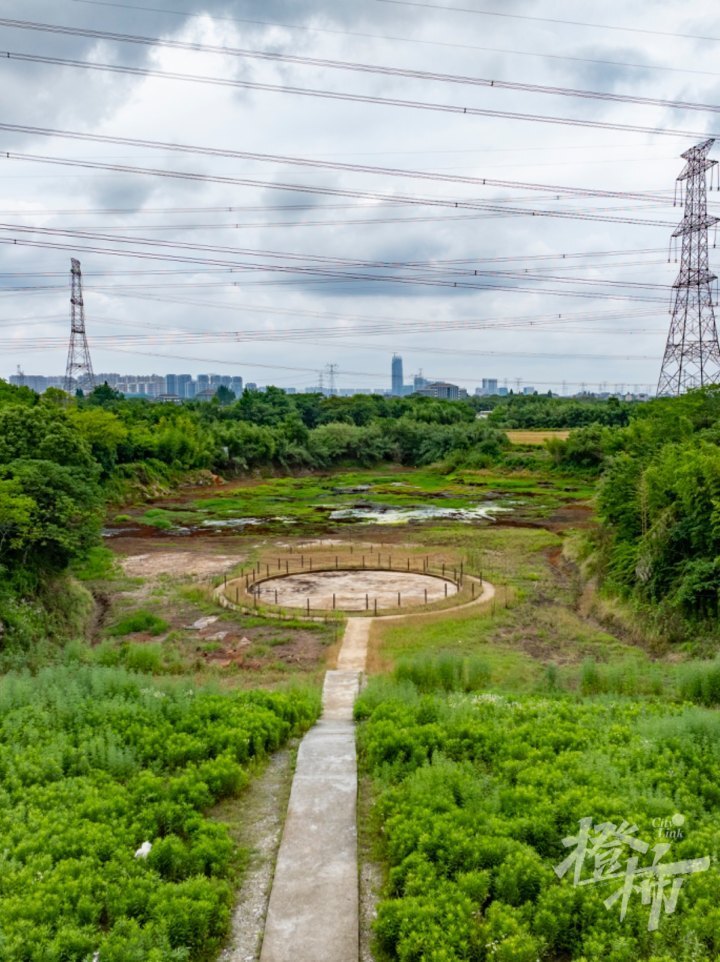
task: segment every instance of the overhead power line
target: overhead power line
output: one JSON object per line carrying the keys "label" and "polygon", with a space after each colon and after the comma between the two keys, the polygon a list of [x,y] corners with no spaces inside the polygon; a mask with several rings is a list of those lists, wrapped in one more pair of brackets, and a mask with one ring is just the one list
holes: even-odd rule
{"label": "overhead power line", "polygon": [[[710,76],[719,76],[718,72],[653,63],[643,63],[584,57],[540,51],[519,50],[473,44],[388,34],[375,34],[310,25],[291,24],[284,22],[212,15],[213,21],[276,27],[299,31],[365,39],[386,41],[394,44],[402,43],[414,46],[499,53],[545,60],[554,60],[573,63],[586,63],[607,66],[631,67],[638,70],[683,73]],[[71,0],[86,5],[138,11],[144,13],[160,13],[180,17],[186,20],[206,16],[206,13],[197,14],[163,8],[115,2],[111,0]]]}
{"label": "overhead power line", "polygon": [[314,194],[325,196],[334,196],[373,201],[395,202],[399,204],[453,209],[490,211],[509,216],[555,217],[563,219],[630,224],[641,226],[666,227],[672,226],[672,222],[635,217],[619,217],[607,214],[584,211],[520,208],[497,203],[403,195],[382,194],[377,192],[313,185],[296,184],[185,171],[170,170],[163,168],[149,168],[84,160],[6,151],[1,155],[9,159],[84,169],[107,170],[116,172],[208,183],[216,183]]}
{"label": "overhead power line", "polygon": [[[591,258],[596,266],[600,263],[597,259],[607,257],[622,257],[629,254],[634,255],[667,253],[666,248],[632,248],[625,249],[598,251],[574,251],[541,254],[486,257],[481,255],[472,259],[475,264],[550,261],[559,260],[564,262],[569,260]],[[187,275],[186,269],[96,269],[84,271],[84,277],[101,276],[154,275]],[[65,277],[67,272],[53,271],[0,271],[0,278],[19,277]],[[234,272],[232,268],[199,269],[193,273],[213,274]]]}
{"label": "overhead power line", "polygon": [[[483,290],[518,292],[538,292],[566,297],[664,303],[665,298],[606,292],[555,290],[528,287],[520,284],[499,284],[475,283],[460,276],[458,280],[424,276],[421,272],[415,275],[379,274],[349,268],[294,265],[276,263],[240,262],[198,256],[192,251],[204,249],[198,246],[154,241],[150,242],[156,249],[149,251],[77,243],[85,238],[77,234],[72,234],[72,241],[42,240],[26,239],[24,233],[54,236],[64,236],[65,231],[49,229],[21,229],[5,225],[0,231],[17,231],[21,237],[0,238],[0,243],[41,248],[80,251],[107,255],[185,263],[232,267],[244,272],[263,271],[290,277],[290,283],[297,284],[303,278],[326,283],[340,283],[373,282],[400,285],[424,286],[476,291]],[[205,246],[204,250],[211,251],[224,249]],[[466,272],[465,277],[475,278],[474,273]],[[123,240],[112,237],[111,242],[117,243]],[[130,239],[130,243],[137,243],[137,239]],[[170,251],[163,251],[161,247],[168,247]]]}
{"label": "overhead power line", "polygon": [[[311,57],[301,55],[184,41],[76,27],[5,18],[0,18],[0,26],[72,36],[155,47],[187,50],[310,67],[433,82],[567,97],[718,113],[720,105],[649,97],[605,91],[596,91],[560,86],[540,85],[523,82],[373,64],[360,62]],[[38,55],[7,53],[10,58],[71,65],[88,64],[93,62],[64,60],[57,58],[44,58]]]}
{"label": "overhead power line", "polygon": [[665,31],[612,24],[581,21],[564,18],[545,17],[513,13],[502,11],[462,7],[426,2],[419,0],[378,0],[376,1],[390,4],[440,10],[444,12],[453,12],[469,14],[477,16],[493,17],[552,24],[557,25],[567,25],[606,30],[666,37],[674,39],[680,38],[707,41],[720,42],[720,39],[699,34],[693,34],[671,31]]}
{"label": "overhead power line", "polygon": [[308,157],[282,155],[126,137],[96,134],[85,132],[0,122],[0,131],[36,136],[116,145],[153,150],[158,150],[221,158],[247,160],[258,162],[325,170],[432,181],[476,187],[492,187],[536,191],[575,197],[651,201],[670,205],[670,195],[565,186],[451,174],[428,171],[324,160]]}
{"label": "overhead power line", "polygon": [[284,84],[272,84],[240,79],[230,79],[94,62],[16,53],[6,51],[0,54],[0,59],[35,62],[75,68],[144,77],[175,80],[235,88],[259,90],[267,92],[311,97],[335,101],[376,105],[471,116],[491,117],[516,121],[619,131],[658,136],[678,137],[695,139],[707,136],[706,132],[691,131],[665,127],[651,127],[635,124],[625,124],[582,118],[573,118],[476,107],[458,104],[446,104],[401,98],[381,97],[365,94],[333,91],[323,88],[310,88]]}

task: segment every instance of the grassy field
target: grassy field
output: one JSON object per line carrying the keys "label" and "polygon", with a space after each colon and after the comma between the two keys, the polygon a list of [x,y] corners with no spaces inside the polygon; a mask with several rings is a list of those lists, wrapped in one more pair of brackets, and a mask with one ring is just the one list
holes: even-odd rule
{"label": "grassy field", "polygon": [[569,437],[570,431],[566,430],[509,430],[505,432],[513,445],[524,445],[539,446],[544,444],[546,440],[553,439],[565,440]]}

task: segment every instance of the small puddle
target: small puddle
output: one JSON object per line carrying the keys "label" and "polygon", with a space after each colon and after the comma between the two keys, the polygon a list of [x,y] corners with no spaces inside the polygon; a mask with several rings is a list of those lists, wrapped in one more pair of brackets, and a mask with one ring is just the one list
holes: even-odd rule
{"label": "small puddle", "polygon": [[512,508],[492,503],[466,508],[456,508],[435,506],[399,508],[386,508],[380,505],[359,506],[332,511],[329,516],[332,521],[355,521],[368,524],[402,524],[443,519],[468,523],[479,520],[493,521],[497,514],[512,511]]}
{"label": "small puddle", "polygon": [[204,528],[218,529],[239,528],[263,524],[264,522],[258,518],[246,517],[240,518],[233,518],[206,520],[202,521],[199,527]]}

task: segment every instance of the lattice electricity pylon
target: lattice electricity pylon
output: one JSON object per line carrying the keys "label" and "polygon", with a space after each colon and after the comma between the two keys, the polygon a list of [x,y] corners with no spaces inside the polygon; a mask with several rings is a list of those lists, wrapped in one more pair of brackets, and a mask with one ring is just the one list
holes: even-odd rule
{"label": "lattice electricity pylon", "polygon": [[338,370],[338,365],[333,363],[326,364],[326,370],[328,375],[329,385],[329,396],[334,396],[337,394],[336,383],[336,377]]}
{"label": "lattice electricity pylon", "polygon": [[64,386],[66,392],[72,395],[74,384],[86,390],[92,390],[95,386],[95,382],[85,328],[84,301],[83,301],[81,268],[79,259],[71,258],[71,287],[70,308],[71,330]]}
{"label": "lattice electricity pylon", "polygon": [[677,179],[681,188],[685,181],[686,187],[683,219],[671,237],[682,237],[681,267],[674,285],[672,319],[664,354],[657,390],[658,395],[679,395],[690,389],[720,383],[720,353],[711,284],[717,278],[709,269],[708,244],[708,229],[719,220],[707,213],[707,171],[717,165],[717,160],[708,160],[707,155],[715,139],[710,139],[681,154],[687,164]]}

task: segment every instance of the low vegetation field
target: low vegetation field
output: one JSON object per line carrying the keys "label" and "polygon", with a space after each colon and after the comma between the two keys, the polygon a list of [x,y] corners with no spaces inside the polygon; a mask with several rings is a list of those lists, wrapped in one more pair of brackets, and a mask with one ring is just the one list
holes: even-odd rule
{"label": "low vegetation field", "polygon": [[307,728],[317,716],[320,702],[316,692],[221,694],[182,683],[160,685],[149,678],[120,668],[45,668],[36,679],[9,676],[0,682],[0,766],[3,788],[0,804],[0,832],[4,846],[0,884],[0,955],[5,962],[88,960],[94,958],[109,962],[163,962],[173,959],[197,962],[213,958],[225,935],[242,856],[233,844],[226,828],[206,815],[219,800],[238,794],[258,761]]}
{"label": "low vegetation field", "polygon": [[547,440],[552,439],[566,440],[570,433],[568,430],[507,430],[507,435],[512,444],[519,445],[543,445]]}

